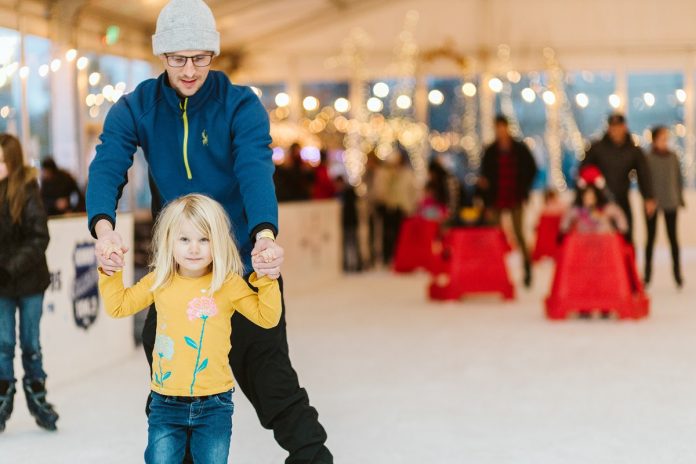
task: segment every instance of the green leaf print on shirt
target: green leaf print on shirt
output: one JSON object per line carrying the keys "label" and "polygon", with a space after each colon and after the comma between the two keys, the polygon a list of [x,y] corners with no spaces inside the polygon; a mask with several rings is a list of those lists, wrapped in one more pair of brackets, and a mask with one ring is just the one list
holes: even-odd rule
{"label": "green leaf print on shirt", "polygon": [[216,315],[218,311],[214,298],[210,297],[197,297],[188,302],[187,309],[187,314],[190,321],[194,321],[200,319],[203,321],[198,343],[186,335],[184,338],[186,343],[192,348],[197,350],[197,354],[192,381],[190,388],[190,394],[193,395],[194,388],[197,374],[204,370],[208,364],[208,358],[204,359],[201,364],[200,360],[205,329],[208,318]]}
{"label": "green leaf print on shirt", "polygon": [[172,375],[172,371],[163,372],[162,367],[162,359],[171,361],[174,353],[174,340],[166,335],[161,334],[156,337],[154,350],[158,355],[158,364],[159,372],[154,372],[155,381],[160,387],[164,387],[164,382]]}

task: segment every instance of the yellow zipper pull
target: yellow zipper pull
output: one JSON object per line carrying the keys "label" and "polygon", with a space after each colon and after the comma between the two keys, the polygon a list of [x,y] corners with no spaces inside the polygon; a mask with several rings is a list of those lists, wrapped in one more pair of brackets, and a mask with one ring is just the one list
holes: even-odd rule
{"label": "yellow zipper pull", "polygon": [[188,153],[187,149],[189,128],[188,126],[187,109],[188,98],[185,98],[183,105],[180,102],[180,107],[183,112],[182,117],[184,125],[183,150],[183,157],[188,179],[191,180],[192,176],[188,160]]}

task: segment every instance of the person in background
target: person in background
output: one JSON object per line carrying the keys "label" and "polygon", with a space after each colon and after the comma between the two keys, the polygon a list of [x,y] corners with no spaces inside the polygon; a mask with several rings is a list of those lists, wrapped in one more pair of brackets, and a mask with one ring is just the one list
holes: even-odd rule
{"label": "person in background", "polygon": [[382,260],[383,256],[382,249],[383,249],[384,221],[386,214],[386,191],[389,175],[389,170],[385,167],[385,163],[373,151],[367,154],[367,160],[363,177],[363,182],[365,186],[367,203],[369,231],[367,251],[365,260],[363,260],[363,264],[369,263],[370,267],[376,266]]}
{"label": "person in background", "polygon": [[384,221],[383,254],[385,266],[391,263],[403,219],[415,212],[415,208],[417,204],[417,188],[415,175],[411,166],[408,154],[404,148],[399,146],[396,151],[394,164],[390,165],[385,194],[385,203],[386,209]]}
{"label": "person in background", "polygon": [[41,166],[41,192],[44,205],[49,216],[55,215],[59,215],[72,212],[85,212],[85,207],[84,196],[75,179],[70,173],[62,169],[58,168],[53,158],[49,156],[42,161]]}
{"label": "person in background", "polygon": [[553,189],[547,189],[544,193],[544,207],[542,211],[542,215],[546,215],[561,216],[567,211],[567,206],[561,199],[557,190]]}
{"label": "person in background", "polygon": [[445,169],[435,158],[430,163],[428,169],[428,180],[425,187],[424,195],[418,205],[417,214],[425,219],[441,222],[445,220],[449,214],[448,207],[449,203],[449,175]]}
{"label": "person in background", "polygon": [[301,146],[297,143],[293,143],[289,149],[283,164],[277,167],[273,177],[276,189],[276,195],[279,202],[294,201],[302,201],[309,200],[311,196],[311,189],[312,185],[311,174],[301,156]]}
{"label": "person in background", "polygon": [[59,417],[46,398],[46,374],[44,370],[40,341],[40,326],[44,293],[50,282],[50,276],[45,255],[49,240],[47,217],[41,199],[35,169],[25,166],[21,145],[17,138],[8,134],[0,134],[0,433],[5,429],[5,425],[13,410],[15,392],[14,359],[16,340],[16,315],[19,314],[19,332],[24,377],[22,382],[28,409],[40,427],[49,430],[56,430],[56,423]]}
{"label": "person in background", "polygon": [[341,212],[343,236],[343,269],[347,272],[356,272],[362,270],[362,261],[359,248],[358,239],[358,198],[354,187],[346,181],[344,177],[340,176],[336,179],[336,190],[341,201]]}
{"label": "person in background", "polygon": [[652,260],[657,224],[657,211],[661,211],[664,217],[671,250],[674,281],[680,289],[683,284],[680,262],[680,249],[677,234],[677,217],[678,209],[684,206],[683,191],[683,179],[677,155],[669,149],[669,130],[663,126],[658,126],[652,130],[652,145],[651,150],[647,157],[647,163],[649,170],[657,209],[656,214],[647,215],[646,219],[647,229],[647,239],[645,253],[645,267],[644,280],[646,284],[650,283],[652,275]]}
{"label": "person in background", "polygon": [[329,174],[328,152],[323,148],[320,152],[320,163],[314,170],[314,180],[312,188],[312,199],[317,200],[334,198],[336,195],[336,189],[334,183]]}
{"label": "person in background", "polygon": [[631,172],[636,171],[639,187],[644,200],[645,210],[648,217],[654,215],[656,206],[650,174],[645,157],[641,149],[635,145],[628,130],[625,118],[622,114],[615,113],[609,116],[607,134],[599,141],[594,143],[588,151],[580,167],[588,165],[597,166],[606,180],[607,188],[612,195],[615,203],[623,210],[628,222],[628,228],[626,235],[628,242],[633,244],[633,217],[629,200],[629,194],[631,183]]}
{"label": "person in background", "polygon": [[509,124],[506,117],[498,115],[495,120],[496,141],[486,149],[483,156],[478,187],[483,193],[486,205],[489,209],[494,223],[499,224],[502,212],[511,214],[516,241],[523,257],[524,273],[524,286],[530,288],[532,281],[530,253],[525,238],[523,224],[524,206],[527,200],[537,173],[537,165],[528,147],[522,142],[514,139],[510,133]]}
{"label": "person in background", "polygon": [[606,182],[600,170],[594,166],[587,165],[581,169],[577,185],[576,199],[572,208],[564,215],[561,225],[561,231],[562,237],[572,232],[583,233],[608,233],[617,232],[625,235],[628,229],[628,222],[623,212],[617,205],[610,201],[606,188]]}

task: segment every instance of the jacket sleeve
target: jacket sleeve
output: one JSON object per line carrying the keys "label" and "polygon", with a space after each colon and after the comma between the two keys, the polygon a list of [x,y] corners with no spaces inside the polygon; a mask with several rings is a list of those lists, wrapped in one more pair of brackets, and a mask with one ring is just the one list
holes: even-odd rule
{"label": "jacket sleeve", "polygon": [[135,121],[126,99],[121,98],[112,108],[109,112],[104,123],[104,129],[100,137],[101,142],[96,149],[96,155],[89,168],[89,177],[86,198],[86,202],[88,217],[88,225],[91,233],[96,238],[94,227],[99,219],[105,218],[115,225],[117,205],[124,187],[127,182],[127,173],[133,162],[133,157],[138,145]]}
{"label": "jacket sleeve", "polygon": [[278,228],[278,209],[273,178],[274,166],[272,159],[270,128],[267,112],[256,95],[250,89],[245,88],[241,101],[234,114],[232,120],[231,132],[235,174],[239,180],[243,203],[248,220],[248,234],[252,235],[260,224],[268,224],[277,236]]}
{"label": "jacket sleeve", "polygon": [[644,199],[653,199],[654,197],[651,175],[645,155],[639,148],[636,148],[636,153],[635,168],[637,172],[639,188]]}
{"label": "jacket sleeve", "polygon": [[524,170],[525,174],[524,182],[525,192],[529,192],[532,187],[538,171],[538,168],[534,157],[529,148],[524,142],[520,142],[521,150],[522,150],[525,168]]}
{"label": "jacket sleeve", "polygon": [[588,165],[597,165],[596,160],[596,154],[597,156],[596,149],[596,144],[593,143],[587,151],[584,158],[581,162],[580,164],[580,168],[584,167]]}
{"label": "jacket sleeve", "polygon": [[233,308],[255,324],[263,328],[273,328],[279,323],[282,311],[282,301],[278,280],[272,280],[265,276],[261,278],[256,277],[256,273],[252,273],[249,278],[249,283],[259,290],[255,292],[240,276],[234,276],[233,279],[225,289],[228,297]]}
{"label": "jacket sleeve", "polygon": [[122,271],[116,272],[111,276],[108,276],[99,269],[99,290],[102,297],[105,311],[112,317],[117,318],[123,318],[134,314],[150,306],[154,300],[153,294],[150,288],[153,283],[153,274],[149,273],[133,286],[129,288],[124,288]]}
{"label": "jacket sleeve", "polygon": [[45,251],[49,242],[49,237],[46,212],[44,208],[37,183],[33,181],[26,188],[26,199],[22,214],[20,227],[22,238],[20,246],[12,251],[3,266],[10,275],[16,276],[26,274],[39,265],[45,258]]}

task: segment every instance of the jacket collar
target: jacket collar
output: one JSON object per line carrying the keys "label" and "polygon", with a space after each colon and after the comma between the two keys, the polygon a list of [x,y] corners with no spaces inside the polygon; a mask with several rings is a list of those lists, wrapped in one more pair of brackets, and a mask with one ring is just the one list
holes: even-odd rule
{"label": "jacket collar", "polygon": [[[190,97],[188,97],[187,110],[195,110],[205,105],[212,94],[215,86],[215,71],[210,71],[204,83],[196,93]],[[174,88],[170,86],[166,70],[158,78],[158,83],[165,98],[168,104],[177,111],[181,112],[180,104],[183,100],[176,92]]]}

